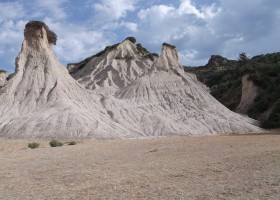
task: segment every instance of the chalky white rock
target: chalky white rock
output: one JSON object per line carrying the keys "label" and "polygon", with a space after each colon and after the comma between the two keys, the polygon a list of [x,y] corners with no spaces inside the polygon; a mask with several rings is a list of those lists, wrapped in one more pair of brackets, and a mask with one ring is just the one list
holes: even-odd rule
{"label": "chalky white rock", "polygon": [[208,93],[207,88],[198,81],[194,75],[185,73],[180,65],[178,56],[175,47],[165,44],[160,57],[153,61],[140,54],[133,43],[127,40],[113,48],[106,51],[90,60],[85,67],[79,69],[72,65],[73,75],[78,81],[71,77],[66,69],[59,61],[51,49],[44,27],[30,27],[25,28],[25,37],[21,51],[16,59],[16,71],[6,84],[0,88],[0,137],[9,138],[61,138],[65,139],[74,138],[132,138],[169,135],[205,135],[236,132],[244,132],[259,131],[256,121],[232,112],[218,102]]}

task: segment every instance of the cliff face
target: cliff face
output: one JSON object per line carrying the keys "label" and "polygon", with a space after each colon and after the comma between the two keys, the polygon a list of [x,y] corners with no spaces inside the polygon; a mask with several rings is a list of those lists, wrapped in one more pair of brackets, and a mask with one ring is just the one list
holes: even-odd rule
{"label": "cliff face", "polygon": [[229,60],[219,55],[212,55],[209,60],[207,64],[206,63],[206,67],[218,67],[227,66],[229,64]]}
{"label": "cliff face", "polygon": [[240,102],[236,109],[236,112],[244,114],[246,114],[250,108],[254,105],[254,101],[255,99],[259,94],[260,89],[259,87],[255,85],[253,81],[249,79],[249,75],[247,74],[242,77],[242,94]]}
{"label": "cliff face", "polygon": [[[280,96],[280,52],[277,53],[273,53],[255,56],[245,62],[236,61],[232,60],[228,60],[228,64],[224,66],[220,64],[215,65],[221,67],[214,67],[215,60],[218,63],[223,60],[221,56],[211,56],[210,60],[205,66],[197,67],[185,67],[186,72],[191,72],[197,76],[199,80],[207,85],[210,89],[212,94],[217,100],[230,109],[247,115],[253,118],[261,121],[261,126],[268,128],[273,128],[280,127],[280,120],[276,120],[279,118],[272,116],[279,116],[279,110],[273,107],[277,107]],[[272,117],[274,123],[270,123]]]}
{"label": "cliff face", "polygon": [[[154,61],[140,54],[130,41],[126,41],[114,48],[108,49],[80,69],[72,68],[79,81],[91,90],[86,89],[70,76],[67,70],[58,60],[52,51],[45,28],[28,25],[25,30],[25,37],[21,51],[16,59],[16,71],[6,84],[0,88],[0,137],[13,138],[126,138],[146,137],[157,135],[177,135],[200,134],[204,135],[233,132],[259,131],[255,121],[241,116],[230,111],[214,99],[196,79],[194,75],[185,73],[180,65],[175,47],[168,45],[163,45],[162,52],[159,58]],[[107,88],[111,88],[110,92],[106,93]]]}
{"label": "cliff face", "polygon": [[1,71],[0,69],[0,87],[2,87],[6,82],[7,77],[7,73],[5,71]]}

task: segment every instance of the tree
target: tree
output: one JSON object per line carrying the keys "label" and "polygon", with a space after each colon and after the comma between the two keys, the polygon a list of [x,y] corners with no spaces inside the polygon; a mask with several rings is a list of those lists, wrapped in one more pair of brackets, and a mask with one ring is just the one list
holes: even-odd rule
{"label": "tree", "polygon": [[250,59],[245,52],[243,52],[239,54],[238,62],[243,65],[244,64],[248,63],[248,62]]}

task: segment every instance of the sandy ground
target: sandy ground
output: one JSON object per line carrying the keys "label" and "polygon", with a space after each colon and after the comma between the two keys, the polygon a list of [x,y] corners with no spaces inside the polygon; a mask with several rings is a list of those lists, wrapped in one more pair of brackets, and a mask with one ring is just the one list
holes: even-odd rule
{"label": "sandy ground", "polygon": [[140,140],[81,141],[76,145],[51,148],[46,141],[40,141],[41,147],[33,150],[26,147],[30,141],[10,140],[6,141],[0,140],[0,200],[25,199],[162,199],[280,199],[280,130],[278,134],[264,134],[257,135],[198,137],[171,137]]}

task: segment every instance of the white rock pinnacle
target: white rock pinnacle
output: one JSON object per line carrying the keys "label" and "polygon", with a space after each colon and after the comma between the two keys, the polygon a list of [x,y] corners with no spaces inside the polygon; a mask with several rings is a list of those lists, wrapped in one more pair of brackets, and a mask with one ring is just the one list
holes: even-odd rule
{"label": "white rock pinnacle", "polygon": [[[115,48],[109,49],[99,56],[95,57],[81,69],[75,69],[74,77],[91,90],[86,89],[70,76],[67,70],[58,60],[52,51],[44,27],[28,26],[25,30],[25,37],[21,51],[16,59],[16,71],[6,84],[0,88],[0,137],[11,138],[125,138],[159,135],[217,134],[221,133],[259,131],[258,127],[254,125],[255,121],[232,112],[215,100],[196,79],[193,75],[185,73],[179,64],[178,56],[174,47],[164,45],[161,56],[154,62],[144,56],[139,54],[135,45],[129,41],[125,41]],[[111,88],[110,92],[106,94],[107,88]]]}

